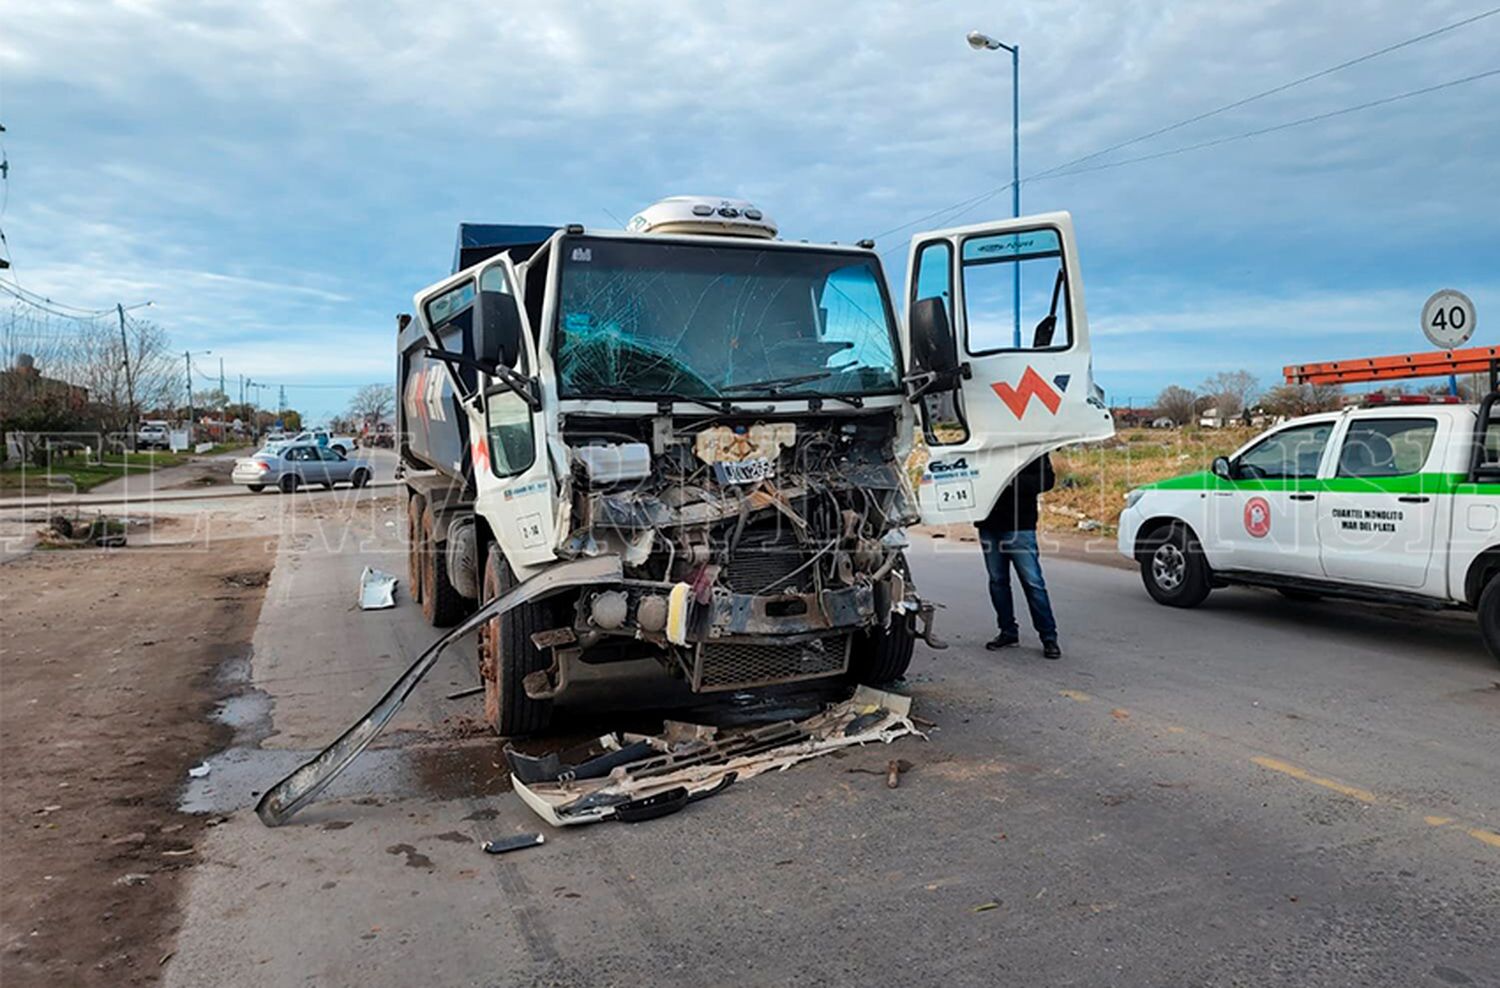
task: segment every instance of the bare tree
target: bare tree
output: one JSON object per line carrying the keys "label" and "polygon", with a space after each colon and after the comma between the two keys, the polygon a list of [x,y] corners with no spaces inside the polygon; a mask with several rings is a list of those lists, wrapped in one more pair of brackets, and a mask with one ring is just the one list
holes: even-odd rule
{"label": "bare tree", "polygon": [[1343,393],[1342,388],[1335,384],[1284,384],[1271,389],[1262,397],[1261,406],[1271,415],[1283,417],[1294,417],[1338,408],[1342,404]]}
{"label": "bare tree", "polygon": [[1241,414],[1249,405],[1259,390],[1258,379],[1246,369],[1229,372],[1221,372],[1206,380],[1201,387],[1202,394],[1211,399],[1209,404],[1217,410],[1219,421],[1225,421]]}
{"label": "bare tree", "polygon": [[1168,418],[1178,425],[1185,425],[1193,421],[1196,411],[1199,396],[1192,391],[1177,385],[1170,385],[1157,396],[1156,405],[1160,415]]}
{"label": "bare tree", "polygon": [[393,413],[395,406],[395,390],[391,384],[369,384],[360,388],[351,399],[348,409],[348,413],[358,426],[367,425],[372,427]]}
{"label": "bare tree", "polygon": [[[101,426],[108,430],[120,430],[134,425],[129,421],[132,392],[136,410],[174,407],[181,393],[180,369],[166,333],[155,323],[129,319],[123,341],[118,324],[110,320],[97,320],[82,325],[73,342],[67,361],[72,382],[88,389],[91,400],[99,412]],[[127,351],[131,372],[129,381],[124,371]]]}

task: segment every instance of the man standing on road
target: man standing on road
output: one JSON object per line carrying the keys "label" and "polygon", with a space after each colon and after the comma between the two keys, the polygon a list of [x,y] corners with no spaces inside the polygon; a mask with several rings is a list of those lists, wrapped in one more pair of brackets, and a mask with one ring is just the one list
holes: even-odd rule
{"label": "man standing on road", "polygon": [[987,649],[994,650],[1019,644],[1020,636],[1011,593],[1010,570],[1013,565],[1023,587],[1033,626],[1041,640],[1045,659],[1061,658],[1057,628],[1040,565],[1037,540],[1038,495],[1054,487],[1055,477],[1048,455],[1044,454],[1020,471],[1001,495],[989,515],[977,524],[989,579],[989,591],[999,627],[999,634],[985,644]]}

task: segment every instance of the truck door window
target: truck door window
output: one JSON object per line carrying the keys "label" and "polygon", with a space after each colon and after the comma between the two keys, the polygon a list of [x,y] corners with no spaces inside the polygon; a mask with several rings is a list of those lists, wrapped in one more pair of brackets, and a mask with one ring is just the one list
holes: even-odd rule
{"label": "truck door window", "polygon": [[488,450],[491,469],[496,477],[510,477],[529,469],[534,462],[535,450],[532,410],[523,398],[510,390],[491,395],[488,402]]}
{"label": "truck door window", "polygon": [[1236,479],[1308,479],[1316,477],[1322,457],[1333,427],[1331,423],[1319,423],[1282,430],[1266,437],[1239,457],[1234,465]]}
{"label": "truck door window", "polygon": [[1365,478],[1393,477],[1420,473],[1427,460],[1436,435],[1437,423],[1433,419],[1412,418],[1408,419],[1369,419],[1352,421],[1340,450],[1337,476]]}
{"label": "truck door window", "polygon": [[[947,312],[950,326],[954,326],[952,293],[953,275],[952,245],[946,239],[923,244],[917,252],[912,302],[935,298],[941,299]],[[925,438],[929,445],[950,445],[965,442],[969,435],[957,390],[927,393],[920,401]]]}
{"label": "truck door window", "polygon": [[975,237],[963,241],[961,262],[965,317],[965,347],[971,356],[1010,350],[1065,350],[1072,344],[1071,323],[1060,237],[1054,229],[1040,230]]}
{"label": "truck door window", "polygon": [[[484,297],[484,305],[498,305],[507,306],[514,310],[513,319],[517,325],[520,320],[520,304],[513,290],[506,269],[497,264],[483,270],[480,275],[479,288]],[[523,374],[527,372],[526,350],[524,346],[517,351],[514,368]],[[488,325],[491,321],[491,315],[485,315],[484,320]]]}

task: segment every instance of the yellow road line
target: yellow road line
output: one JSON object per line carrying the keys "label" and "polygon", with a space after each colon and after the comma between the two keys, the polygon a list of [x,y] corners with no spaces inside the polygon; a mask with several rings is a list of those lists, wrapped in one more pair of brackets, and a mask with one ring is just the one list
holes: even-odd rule
{"label": "yellow road line", "polygon": [[[1260,766],[1325,788],[1368,804],[1383,802],[1399,807],[1401,804],[1393,800],[1382,800],[1371,791],[1313,774],[1293,764],[1266,756],[1254,756],[1251,761]],[[1493,847],[1500,848],[1500,834],[1488,830],[1459,823],[1456,828],[1470,837]],[[1438,815],[1425,815],[1423,819],[1428,825],[1441,828],[1455,823],[1455,818]]]}
{"label": "yellow road line", "polygon": [[1374,793],[1330,779],[1314,775],[1299,767],[1277,759],[1264,756],[1257,756],[1251,759],[1256,765],[1326,788],[1362,802],[1372,804],[1378,801]]}
{"label": "yellow road line", "polygon": [[1489,845],[1495,847],[1500,848],[1500,834],[1495,833],[1481,828],[1470,828],[1465,831],[1469,836]]}

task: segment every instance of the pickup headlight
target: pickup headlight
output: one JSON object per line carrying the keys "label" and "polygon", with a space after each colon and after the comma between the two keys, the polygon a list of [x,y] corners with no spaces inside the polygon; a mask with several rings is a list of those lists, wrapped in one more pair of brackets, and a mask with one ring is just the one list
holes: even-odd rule
{"label": "pickup headlight", "polygon": [[1141,489],[1135,489],[1126,493],[1125,498],[1125,506],[1126,510],[1132,508],[1141,500],[1144,495],[1145,491]]}

